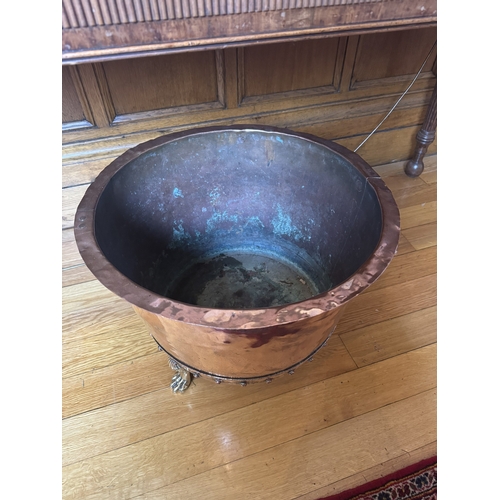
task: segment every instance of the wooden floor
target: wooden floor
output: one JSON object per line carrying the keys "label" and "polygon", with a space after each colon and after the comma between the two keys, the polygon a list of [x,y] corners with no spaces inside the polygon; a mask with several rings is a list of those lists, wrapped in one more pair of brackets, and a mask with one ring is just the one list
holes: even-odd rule
{"label": "wooden floor", "polygon": [[173,395],[169,388],[171,373],[165,353],[161,353],[130,306],[99,284],[80,262],[71,230],[63,232],[63,251],[66,263],[75,261],[63,271],[63,497],[93,499],[231,499],[312,500],[356,486],[436,453],[436,156],[427,157],[425,172],[414,180],[403,175],[404,161],[375,167],[393,192],[401,212],[402,233],[398,254],[382,277],[349,305],[333,339],[312,361],[296,370],[295,375],[278,378],[270,384],[242,386],[219,385],[200,378],[182,395]]}

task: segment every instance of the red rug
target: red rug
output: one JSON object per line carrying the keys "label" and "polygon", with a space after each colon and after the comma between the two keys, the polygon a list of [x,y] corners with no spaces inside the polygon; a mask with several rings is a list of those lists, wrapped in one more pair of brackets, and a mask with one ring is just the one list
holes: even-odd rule
{"label": "red rug", "polygon": [[430,458],[381,478],[370,482],[356,488],[331,496],[322,498],[317,500],[437,500],[437,461],[436,457]]}

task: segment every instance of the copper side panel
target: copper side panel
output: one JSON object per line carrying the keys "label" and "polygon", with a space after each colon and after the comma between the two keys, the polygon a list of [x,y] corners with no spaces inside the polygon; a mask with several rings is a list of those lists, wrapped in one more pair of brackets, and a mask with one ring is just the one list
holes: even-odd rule
{"label": "copper side panel", "polygon": [[309,314],[317,314],[301,321],[267,328],[252,328],[250,323],[247,329],[237,331],[189,324],[169,319],[134,306],[134,310],[145,322],[152,336],[165,351],[191,371],[216,378],[243,380],[260,379],[275,376],[290,370],[305,361],[321,347],[333,332],[340,319],[344,308],[340,307],[327,312],[309,311]]}

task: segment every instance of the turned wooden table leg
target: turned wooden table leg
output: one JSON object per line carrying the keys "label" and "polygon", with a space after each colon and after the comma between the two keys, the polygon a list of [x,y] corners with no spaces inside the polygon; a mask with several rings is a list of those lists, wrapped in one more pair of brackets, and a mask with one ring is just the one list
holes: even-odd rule
{"label": "turned wooden table leg", "polygon": [[405,173],[411,177],[418,177],[423,171],[424,167],[423,158],[427,152],[428,146],[435,140],[437,121],[437,84],[434,89],[424,122],[417,135],[417,145],[412,159],[405,165]]}

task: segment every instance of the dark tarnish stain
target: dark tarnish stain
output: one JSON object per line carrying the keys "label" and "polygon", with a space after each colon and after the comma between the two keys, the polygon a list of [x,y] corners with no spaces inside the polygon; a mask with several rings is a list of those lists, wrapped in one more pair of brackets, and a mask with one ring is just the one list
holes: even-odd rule
{"label": "dark tarnish stain", "polygon": [[172,313],[174,316],[178,313],[182,311],[183,310],[173,305],[170,309]]}
{"label": "dark tarnish stain", "polygon": [[254,255],[250,252],[236,252],[233,257],[223,253],[206,261],[196,263],[187,270],[177,285],[169,293],[170,297],[185,303],[218,309],[233,309],[240,310],[275,306],[273,305],[299,302],[314,295],[317,290],[316,285],[300,270],[274,257]]}
{"label": "dark tarnish stain", "polygon": [[[296,334],[303,329],[294,327],[293,328],[285,329],[283,327],[273,328],[268,328],[260,328],[252,331],[252,333],[244,333],[240,330],[236,331],[232,330],[224,330],[225,333],[232,334],[237,334],[240,336],[244,336],[247,338],[254,340],[254,342],[249,346],[252,348],[257,348],[267,344],[275,337],[282,337]],[[228,343],[225,340],[224,343]]]}
{"label": "dark tarnish stain", "polygon": [[165,302],[161,302],[159,305],[155,306],[150,304],[147,309],[149,311],[159,315],[162,313],[171,306],[171,301],[167,301]]}

